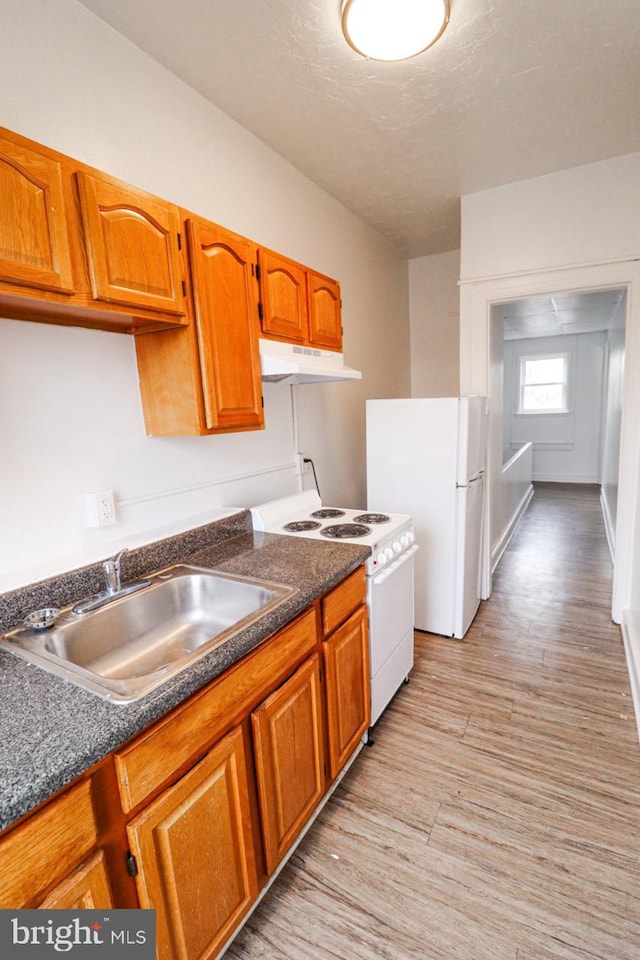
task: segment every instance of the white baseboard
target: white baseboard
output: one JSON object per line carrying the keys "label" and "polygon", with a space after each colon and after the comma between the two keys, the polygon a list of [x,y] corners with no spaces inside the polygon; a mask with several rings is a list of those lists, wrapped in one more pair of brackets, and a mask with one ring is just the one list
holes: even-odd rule
{"label": "white baseboard", "polygon": [[519,524],[533,496],[534,490],[533,485],[530,484],[524,496],[515,511],[511,519],[491,554],[491,570],[493,574],[516,531]]}
{"label": "white baseboard", "polygon": [[587,485],[599,484],[600,480],[599,476],[588,477],[582,476],[563,476],[535,473],[532,477],[533,482],[551,482],[575,484],[589,484]]}
{"label": "white baseboard", "polygon": [[613,525],[603,488],[601,486],[600,498],[601,506],[604,522],[606,537],[612,561],[615,564],[615,529]]}
{"label": "white baseboard", "polygon": [[638,738],[640,743],[640,612],[629,610],[624,610],[622,620],[622,632],[633,703]]}

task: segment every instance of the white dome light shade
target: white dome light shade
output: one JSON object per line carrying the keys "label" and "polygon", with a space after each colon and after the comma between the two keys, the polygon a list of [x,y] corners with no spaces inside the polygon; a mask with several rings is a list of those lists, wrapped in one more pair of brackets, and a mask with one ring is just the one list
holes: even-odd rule
{"label": "white dome light shade", "polygon": [[348,43],[360,54],[370,59],[392,61],[407,59],[424,51],[436,41],[447,26],[450,9],[449,0],[346,0],[342,12],[342,28]]}

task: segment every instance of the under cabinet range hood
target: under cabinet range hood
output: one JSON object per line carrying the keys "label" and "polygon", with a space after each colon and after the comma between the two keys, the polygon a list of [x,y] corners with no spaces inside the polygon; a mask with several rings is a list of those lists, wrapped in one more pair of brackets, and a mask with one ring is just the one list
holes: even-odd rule
{"label": "under cabinet range hood", "polygon": [[361,379],[361,372],[344,365],[342,353],[270,340],[260,339],[259,342],[262,380],[272,382],[281,382],[289,384],[299,384]]}

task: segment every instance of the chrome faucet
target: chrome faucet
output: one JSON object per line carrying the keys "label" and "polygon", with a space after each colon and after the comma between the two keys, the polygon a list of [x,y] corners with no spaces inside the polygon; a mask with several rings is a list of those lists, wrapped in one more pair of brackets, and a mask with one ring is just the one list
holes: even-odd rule
{"label": "chrome faucet", "polygon": [[123,548],[113,557],[103,562],[102,567],[105,583],[104,590],[80,602],[73,607],[72,614],[77,615],[85,614],[104,606],[114,600],[126,596],[147,586],[152,582],[148,578],[127,584],[123,586],[121,580],[121,559],[128,552],[128,548]]}
{"label": "chrome faucet", "polygon": [[129,552],[127,548],[123,548],[113,557],[107,560],[103,564],[103,571],[105,579],[105,593],[110,596],[118,593],[122,590],[121,579],[121,561],[123,556]]}

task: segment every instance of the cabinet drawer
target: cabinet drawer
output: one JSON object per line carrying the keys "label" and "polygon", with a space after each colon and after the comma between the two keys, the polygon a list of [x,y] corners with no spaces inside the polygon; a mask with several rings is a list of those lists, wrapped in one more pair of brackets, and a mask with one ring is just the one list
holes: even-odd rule
{"label": "cabinet drawer", "polygon": [[290,625],[226,672],[193,700],[156,725],[131,744],[114,755],[123,811],[129,812],[180,772],[256,706],[314,649],[316,644],[315,611],[311,608]]}
{"label": "cabinet drawer", "polygon": [[322,629],[325,636],[330,633],[346,620],[348,616],[364,602],[366,593],[364,566],[361,566],[322,599]]}
{"label": "cabinet drawer", "polygon": [[10,832],[0,844],[0,908],[18,909],[38,901],[40,894],[84,860],[98,842],[91,798],[91,782],[85,780]]}

